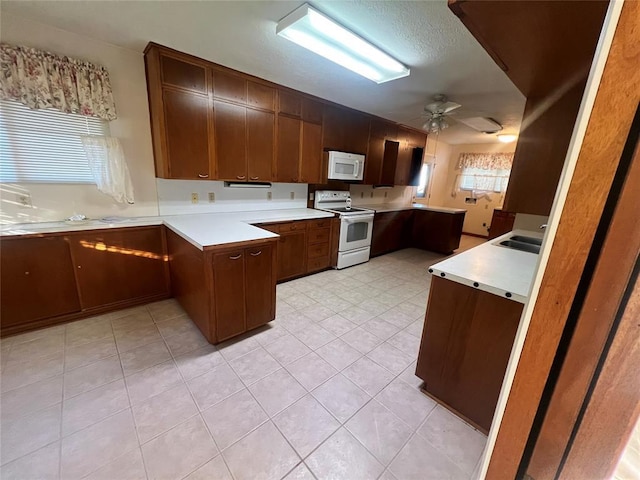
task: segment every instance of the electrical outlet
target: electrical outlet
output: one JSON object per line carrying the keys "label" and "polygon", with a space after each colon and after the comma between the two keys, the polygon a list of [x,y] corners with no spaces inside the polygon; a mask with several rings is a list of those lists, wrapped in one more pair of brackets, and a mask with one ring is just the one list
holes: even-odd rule
{"label": "electrical outlet", "polygon": [[361,192],[361,199],[365,198],[364,197],[364,192]]}
{"label": "electrical outlet", "polygon": [[208,196],[209,203],[214,203],[215,201],[215,192],[210,192],[209,191]]}
{"label": "electrical outlet", "polygon": [[370,193],[370,198],[373,198],[374,197],[374,193],[372,190]]}
{"label": "electrical outlet", "polygon": [[293,200],[295,199],[295,192],[290,192],[290,199]]}
{"label": "electrical outlet", "polygon": [[17,196],[16,194],[16,199],[19,205],[22,207],[32,208],[31,196],[28,194],[18,194]]}
{"label": "electrical outlet", "polygon": [[272,200],[272,193],[273,192],[269,191],[267,193],[267,200]]}
{"label": "electrical outlet", "polygon": [[385,191],[384,193],[384,197],[387,198],[388,194],[389,193]]}
{"label": "electrical outlet", "polygon": [[488,204],[485,204],[485,209],[488,209]]}
{"label": "electrical outlet", "polygon": [[193,204],[197,204],[199,201],[199,197],[198,193],[191,193],[191,203]]}
{"label": "electrical outlet", "polygon": [[309,195],[309,199],[310,201],[314,201],[315,196],[314,192],[310,192]]}

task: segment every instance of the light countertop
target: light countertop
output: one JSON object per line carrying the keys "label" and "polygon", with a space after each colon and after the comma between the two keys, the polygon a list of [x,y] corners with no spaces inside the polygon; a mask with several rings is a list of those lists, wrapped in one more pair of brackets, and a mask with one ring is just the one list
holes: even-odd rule
{"label": "light countertop", "polygon": [[520,230],[515,230],[431,266],[430,270],[434,276],[442,276],[447,279],[522,303],[526,302],[539,258],[538,254],[520,251],[497,245],[502,241],[514,235],[521,235],[538,238],[542,238],[543,234],[539,232]]}
{"label": "light countertop", "polygon": [[238,242],[278,237],[278,235],[251,224],[286,221],[303,220],[334,217],[334,213],[306,208],[298,209],[261,210],[227,213],[190,214],[183,215],[148,217],[124,218],[115,221],[107,222],[100,220],[91,220],[85,223],[70,224],[65,221],[7,225],[0,227],[0,236],[27,235],[76,231],[156,225],[163,224],[201,250],[206,247]]}
{"label": "light countertop", "polygon": [[407,210],[422,210],[446,213],[462,213],[467,211],[465,209],[431,206],[415,203],[411,204],[355,204],[352,206],[369,209],[378,213]]}

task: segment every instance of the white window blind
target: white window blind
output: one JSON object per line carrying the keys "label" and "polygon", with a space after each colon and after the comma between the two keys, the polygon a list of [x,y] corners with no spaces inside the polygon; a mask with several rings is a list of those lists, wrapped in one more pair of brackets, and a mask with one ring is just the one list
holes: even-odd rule
{"label": "white window blind", "polygon": [[475,191],[498,192],[505,192],[508,182],[510,173],[510,169],[488,169],[465,167],[459,179],[459,186],[460,190]]}
{"label": "white window blind", "polygon": [[34,110],[18,102],[3,100],[0,104],[0,182],[45,183],[95,183],[83,148],[81,135],[94,135],[105,136],[109,135],[108,122],[98,118],[66,113],[55,110]]}
{"label": "white window blind", "polygon": [[428,189],[431,179],[433,168],[433,164],[429,163],[426,163],[422,165],[420,174],[419,185],[416,191],[416,198],[426,198],[428,194]]}

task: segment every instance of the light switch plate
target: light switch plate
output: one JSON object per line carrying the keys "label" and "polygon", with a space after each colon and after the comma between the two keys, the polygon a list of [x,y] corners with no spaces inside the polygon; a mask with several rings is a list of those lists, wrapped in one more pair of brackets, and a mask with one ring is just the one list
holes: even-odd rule
{"label": "light switch plate", "polygon": [[210,192],[209,191],[208,196],[209,203],[214,203],[215,201],[215,192]]}
{"label": "light switch plate", "polygon": [[293,200],[295,199],[295,192],[290,192],[290,199]]}
{"label": "light switch plate", "polygon": [[273,192],[269,191],[267,193],[267,200],[272,200],[272,193]]}

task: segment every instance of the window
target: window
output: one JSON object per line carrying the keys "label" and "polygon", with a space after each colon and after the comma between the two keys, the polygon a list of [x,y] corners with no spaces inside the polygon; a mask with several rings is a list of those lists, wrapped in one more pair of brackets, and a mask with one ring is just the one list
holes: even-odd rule
{"label": "window", "polygon": [[428,196],[429,185],[431,180],[433,169],[433,163],[423,163],[420,173],[419,184],[416,191],[416,198],[427,198]]}
{"label": "window", "polygon": [[468,167],[464,167],[460,176],[459,185],[459,189],[467,191],[505,192],[510,174],[510,169],[488,169]]}
{"label": "window", "polygon": [[45,183],[88,183],[95,184],[81,140],[82,135],[109,136],[108,122],[99,118],[67,113],[49,109],[34,110],[16,101],[2,100],[0,104],[0,182]]}

